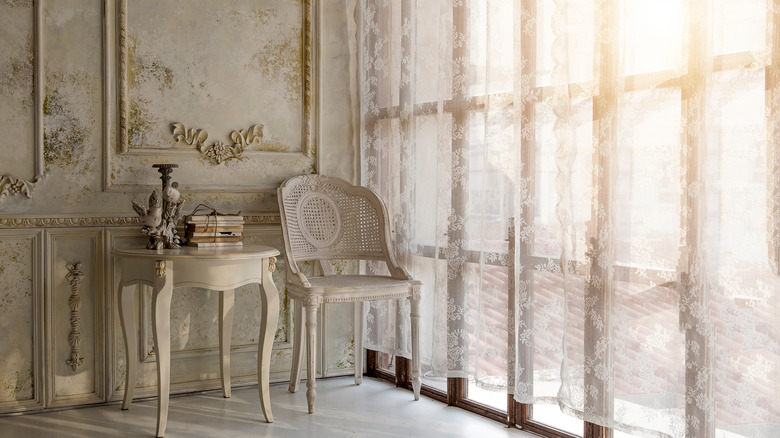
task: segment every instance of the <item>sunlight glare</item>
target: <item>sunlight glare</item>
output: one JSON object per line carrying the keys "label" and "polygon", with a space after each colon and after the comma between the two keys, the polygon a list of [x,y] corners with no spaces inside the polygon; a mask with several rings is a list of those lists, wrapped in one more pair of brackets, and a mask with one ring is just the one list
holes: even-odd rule
{"label": "sunlight glare", "polygon": [[682,58],[682,2],[678,0],[625,0],[621,2],[623,15],[621,23],[624,38],[622,50],[625,60],[625,74],[634,74],[679,68]]}

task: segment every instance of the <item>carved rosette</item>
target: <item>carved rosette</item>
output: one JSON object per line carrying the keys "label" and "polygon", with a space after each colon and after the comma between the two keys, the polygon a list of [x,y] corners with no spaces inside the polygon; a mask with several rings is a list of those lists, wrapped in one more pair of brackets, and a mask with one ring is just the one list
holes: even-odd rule
{"label": "carved rosette", "polygon": [[19,178],[8,175],[4,175],[0,177],[0,200],[3,200],[6,196],[23,194],[30,198],[31,196],[29,183]]}
{"label": "carved rosette", "polygon": [[83,364],[84,359],[80,354],[80,345],[81,341],[80,326],[81,319],[80,316],[80,303],[79,288],[81,279],[83,276],[81,268],[83,264],[79,263],[67,264],[68,273],[66,274],[66,278],[69,283],[71,290],[71,294],[69,299],[71,331],[68,337],[68,341],[71,347],[71,352],[69,358],[65,361],[75,372],[79,366]]}
{"label": "carved rosette", "polygon": [[38,175],[31,181],[27,181],[21,178],[16,177],[12,175],[0,175],[0,203],[8,196],[24,195],[28,198],[32,198],[32,190],[36,185],[44,180],[45,175]]}
{"label": "carved rosette", "polygon": [[228,144],[218,140],[210,145],[205,144],[209,134],[204,130],[192,128],[188,130],[182,123],[177,122],[171,124],[173,137],[176,142],[182,141],[189,145],[194,146],[201,153],[202,157],[213,165],[218,165],[233,160],[243,160],[242,154],[253,142],[262,143],[263,135],[263,125],[252,125],[249,129],[233,131],[230,135],[233,144]]}

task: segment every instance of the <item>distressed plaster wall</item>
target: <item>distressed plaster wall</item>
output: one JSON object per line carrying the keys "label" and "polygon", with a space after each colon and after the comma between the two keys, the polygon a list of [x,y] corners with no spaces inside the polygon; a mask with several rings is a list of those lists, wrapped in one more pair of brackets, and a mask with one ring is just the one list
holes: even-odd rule
{"label": "distressed plaster wall", "polygon": [[[104,7],[115,7],[115,0],[0,0],[0,190],[4,191],[0,203],[0,339],[13,340],[0,343],[0,413],[111,400],[122,396],[125,356],[115,308],[116,275],[109,253],[114,245],[143,241],[130,201],[148,197],[145,187],[159,185],[158,173],[130,156],[115,160],[113,168],[106,166],[107,151],[114,151],[118,142],[116,85],[106,72]],[[219,191],[185,192],[185,211],[203,203],[227,212],[241,211],[248,219],[249,240],[281,247],[276,198],[272,190],[236,193],[228,189],[258,175],[251,172],[274,173],[282,166],[332,175],[356,181],[357,146],[353,118],[355,107],[352,67],[355,54],[349,42],[348,27],[353,2],[346,0],[314,0],[319,18],[317,80],[314,96],[318,111],[313,133],[317,148],[311,164],[295,165],[255,156],[221,172],[218,178],[226,188]],[[215,295],[196,290],[183,290],[175,294],[172,318],[174,355],[174,391],[214,387],[216,382]],[[226,69],[237,63],[257,71],[259,77],[277,77],[288,88],[267,90],[263,98],[291,107],[297,65],[290,65],[288,56],[268,56],[264,63],[261,51],[284,53],[293,35],[288,32],[241,59],[201,59],[185,54],[178,61]],[[327,321],[326,374],[350,373],[352,364],[352,307],[334,305],[324,311]],[[69,350],[70,309],[63,305],[72,291],[66,279],[68,265],[79,261],[85,266],[80,286],[85,362],[74,370],[63,361]],[[152,66],[143,73],[153,79],[138,89],[143,93],[158,93],[171,100],[176,95],[165,87],[192,85],[207,103],[242,95],[241,84],[170,81],[164,65]],[[233,344],[246,345],[256,342],[257,294],[247,287],[238,291]],[[168,0],[173,16],[153,26],[159,38],[187,36],[176,7],[190,7],[194,3]],[[280,325],[272,370],[279,380],[289,368],[288,325]],[[232,359],[238,382],[251,380],[255,352],[245,347]],[[279,5],[299,4],[301,0],[236,0],[236,4],[267,11],[254,17],[263,21]],[[138,144],[168,134],[165,126],[136,123],[130,133]],[[200,123],[208,113],[194,101],[183,101],[176,115]],[[300,131],[269,134],[264,148],[281,149],[294,142]],[[154,363],[144,363],[139,373],[139,395],[154,388]],[[144,190],[107,188],[107,170],[139,185]],[[291,116],[279,122],[299,131],[303,120]],[[224,19],[241,28],[250,17],[233,17],[228,10]],[[275,279],[283,294],[284,263],[280,261]],[[134,8],[132,21],[146,23],[143,8]],[[228,129],[248,128],[249,119],[238,121]],[[209,138],[225,140],[227,132],[214,131]],[[188,170],[178,169],[173,177],[189,175]],[[206,172],[197,177],[203,180],[217,179]],[[284,301],[281,320],[289,324]],[[197,29],[206,42],[209,29]],[[153,163],[154,150],[143,157]],[[164,90],[151,87],[155,79]]]}

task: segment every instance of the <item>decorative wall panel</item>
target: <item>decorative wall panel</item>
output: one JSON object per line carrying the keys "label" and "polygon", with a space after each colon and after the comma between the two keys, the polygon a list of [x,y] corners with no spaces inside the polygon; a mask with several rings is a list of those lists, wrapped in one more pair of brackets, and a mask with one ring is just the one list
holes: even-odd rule
{"label": "decorative wall panel", "polygon": [[49,394],[47,406],[61,406],[99,402],[104,399],[103,382],[103,296],[102,284],[104,261],[102,257],[102,233],[100,228],[76,228],[46,232],[49,258],[48,267],[50,287],[47,291],[47,314],[49,319],[47,336],[49,380],[49,386],[54,389]]}
{"label": "decorative wall panel", "polygon": [[43,88],[43,63],[41,55],[42,35],[42,7],[40,1],[21,0],[0,3],[0,29],[4,38],[14,43],[0,45],[0,124],[2,131],[0,138],[0,146],[12,146],[14,154],[5,154],[0,169],[0,203],[8,196],[22,196],[31,197],[34,188],[44,181],[42,112],[43,108],[42,92]]}
{"label": "decorative wall panel", "polygon": [[113,55],[109,53],[106,75],[117,79],[117,142],[106,141],[105,186],[106,190],[147,191],[156,180],[152,163],[174,162],[180,165],[175,176],[185,192],[272,192],[287,176],[316,172],[314,138],[312,0],[232,0],[228,1],[192,0],[185,2],[170,0],[106,0],[106,44],[116,47],[116,67],[112,68]]}
{"label": "decorative wall panel", "polygon": [[0,391],[0,412],[9,412],[29,410],[42,407],[42,377],[43,371],[41,346],[42,330],[43,326],[42,295],[43,290],[41,277],[42,261],[38,255],[42,253],[40,233],[26,230],[19,231],[0,231],[0,283],[0,340]]}

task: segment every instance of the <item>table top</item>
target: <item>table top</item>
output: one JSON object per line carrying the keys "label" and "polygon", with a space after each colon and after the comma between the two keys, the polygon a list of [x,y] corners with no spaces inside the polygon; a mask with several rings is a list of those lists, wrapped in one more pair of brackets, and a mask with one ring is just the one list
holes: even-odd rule
{"label": "table top", "polygon": [[258,245],[243,245],[239,246],[203,247],[183,247],[176,249],[168,249],[156,250],[137,247],[116,248],[111,251],[114,256],[148,259],[165,260],[188,259],[199,259],[242,260],[264,258],[277,256],[281,253],[276,249],[271,247]]}

